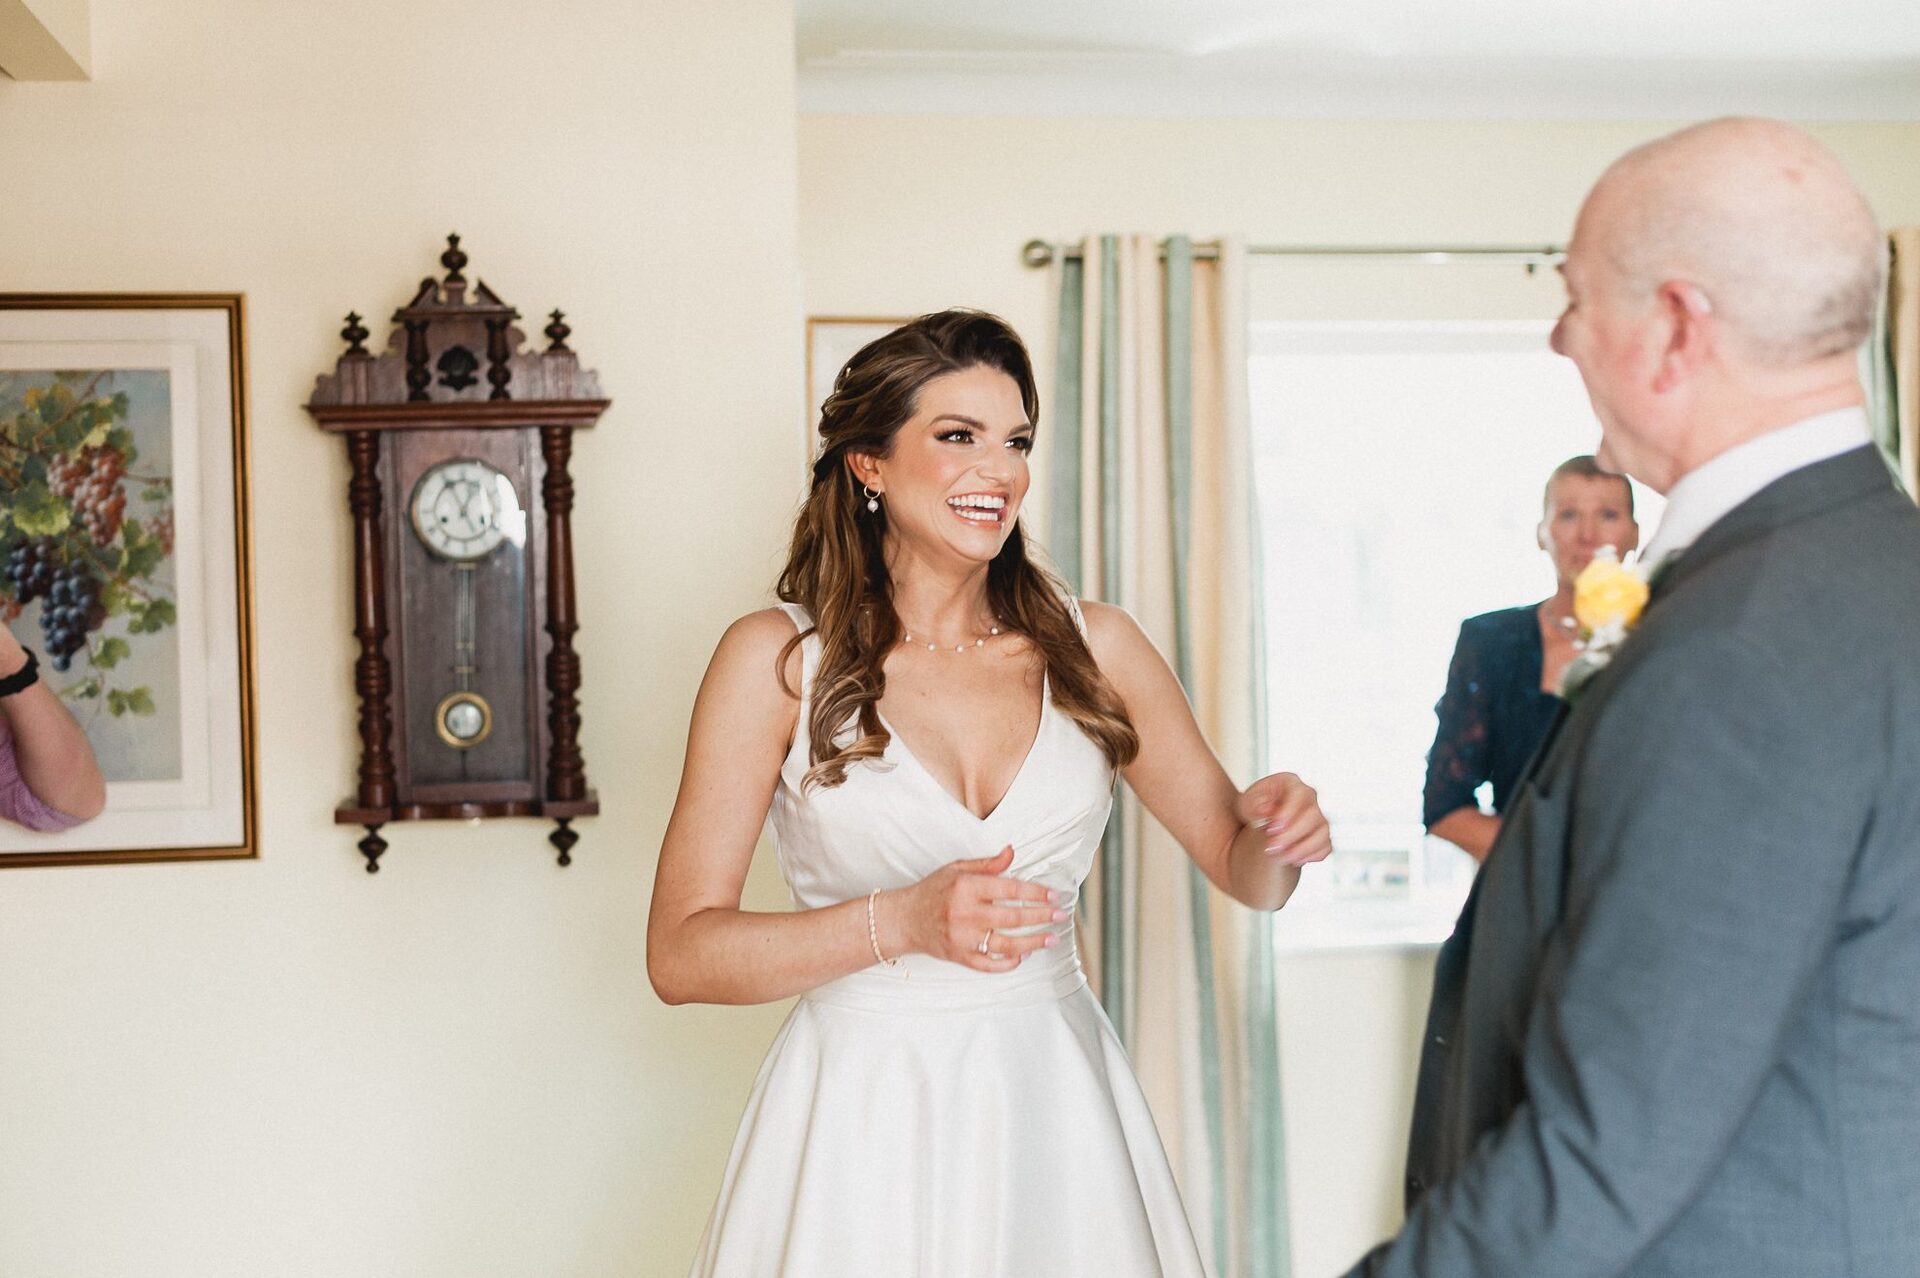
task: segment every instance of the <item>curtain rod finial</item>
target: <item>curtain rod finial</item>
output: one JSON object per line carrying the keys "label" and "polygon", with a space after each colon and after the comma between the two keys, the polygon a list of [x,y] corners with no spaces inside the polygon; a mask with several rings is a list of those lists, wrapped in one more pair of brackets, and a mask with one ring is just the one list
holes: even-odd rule
{"label": "curtain rod finial", "polygon": [[1054,246],[1041,238],[1028,241],[1022,248],[1021,253],[1023,263],[1030,268],[1039,268],[1049,266],[1055,258]]}

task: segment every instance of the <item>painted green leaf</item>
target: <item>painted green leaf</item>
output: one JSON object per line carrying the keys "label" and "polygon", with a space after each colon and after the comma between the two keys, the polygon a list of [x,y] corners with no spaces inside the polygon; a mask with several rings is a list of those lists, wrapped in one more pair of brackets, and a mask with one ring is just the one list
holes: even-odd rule
{"label": "painted green leaf", "polygon": [[65,531],[72,521],[72,512],[66,501],[58,497],[42,481],[28,484],[15,495],[11,511],[13,522],[21,531],[31,536],[53,536]]}
{"label": "painted green leaf", "polygon": [[120,570],[129,578],[140,579],[149,577],[165,558],[165,553],[158,540],[150,536],[143,536],[136,539],[133,534],[128,534],[125,558]]}
{"label": "painted green leaf", "polygon": [[130,712],[138,716],[150,716],[156,713],[156,707],[148,688],[143,686],[130,690],[126,695],[126,705]]}
{"label": "painted green leaf", "polygon": [[109,637],[103,641],[91,655],[90,659],[93,666],[103,669],[111,669],[123,659],[131,655],[132,648],[125,640],[118,637]]}
{"label": "painted green leaf", "polygon": [[90,424],[86,415],[77,413],[63,420],[52,432],[51,445],[58,452],[74,452],[78,450],[90,430]]}
{"label": "painted green leaf", "polygon": [[155,633],[176,621],[176,611],[172,600],[162,598],[135,604],[133,608],[135,616],[128,625],[131,633]]}
{"label": "painted green leaf", "polygon": [[74,400],[71,390],[63,384],[57,384],[41,392],[37,406],[42,423],[49,424],[59,420],[71,410]]}

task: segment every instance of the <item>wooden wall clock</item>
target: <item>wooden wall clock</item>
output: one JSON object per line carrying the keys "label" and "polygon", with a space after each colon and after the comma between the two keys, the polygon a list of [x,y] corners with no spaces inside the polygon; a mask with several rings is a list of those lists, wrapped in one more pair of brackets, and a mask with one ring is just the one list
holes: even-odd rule
{"label": "wooden wall clock", "polygon": [[335,821],[367,828],[358,845],[373,873],[387,847],[380,828],[392,821],[535,816],[556,821],[549,839],[565,866],[579,837],[570,822],[599,811],[579,747],[581,666],[572,644],[577,629],[570,522],[574,494],[569,469],[573,431],[592,425],[607,407],[594,373],[579,368],[561,312],[552,311],[545,350],[522,352],[517,313],[479,280],[469,295],[457,234],[441,258],[445,279],[425,278],[409,303],[396,311],[387,350],[377,355],[363,345],[370,333],[353,313],[341,333],[349,344],[332,373],[320,375],[307,409],[324,429],[344,436],[351,466],[348,500],[353,519],[360,757],[356,795],[336,808]]}

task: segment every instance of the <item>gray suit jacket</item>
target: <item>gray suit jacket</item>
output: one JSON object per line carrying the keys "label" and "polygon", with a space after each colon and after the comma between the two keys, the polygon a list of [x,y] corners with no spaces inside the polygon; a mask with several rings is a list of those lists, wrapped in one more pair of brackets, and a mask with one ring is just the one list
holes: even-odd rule
{"label": "gray suit jacket", "polygon": [[1409,1217],[1402,1234],[1350,1271],[1357,1278],[1913,1278],[1920,1273],[1920,514],[1892,485],[1877,452],[1867,447],[1786,475],[1722,519],[1674,562],[1635,631],[1542,745],[1438,965],[1409,1150]]}

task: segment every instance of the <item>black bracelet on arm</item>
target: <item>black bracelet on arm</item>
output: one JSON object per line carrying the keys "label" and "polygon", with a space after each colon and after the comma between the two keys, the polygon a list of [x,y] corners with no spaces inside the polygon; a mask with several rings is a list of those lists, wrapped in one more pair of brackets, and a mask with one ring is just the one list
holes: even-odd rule
{"label": "black bracelet on arm", "polygon": [[25,664],[15,673],[0,679],[0,698],[15,695],[39,681],[37,655],[30,649],[24,649],[26,656]]}

